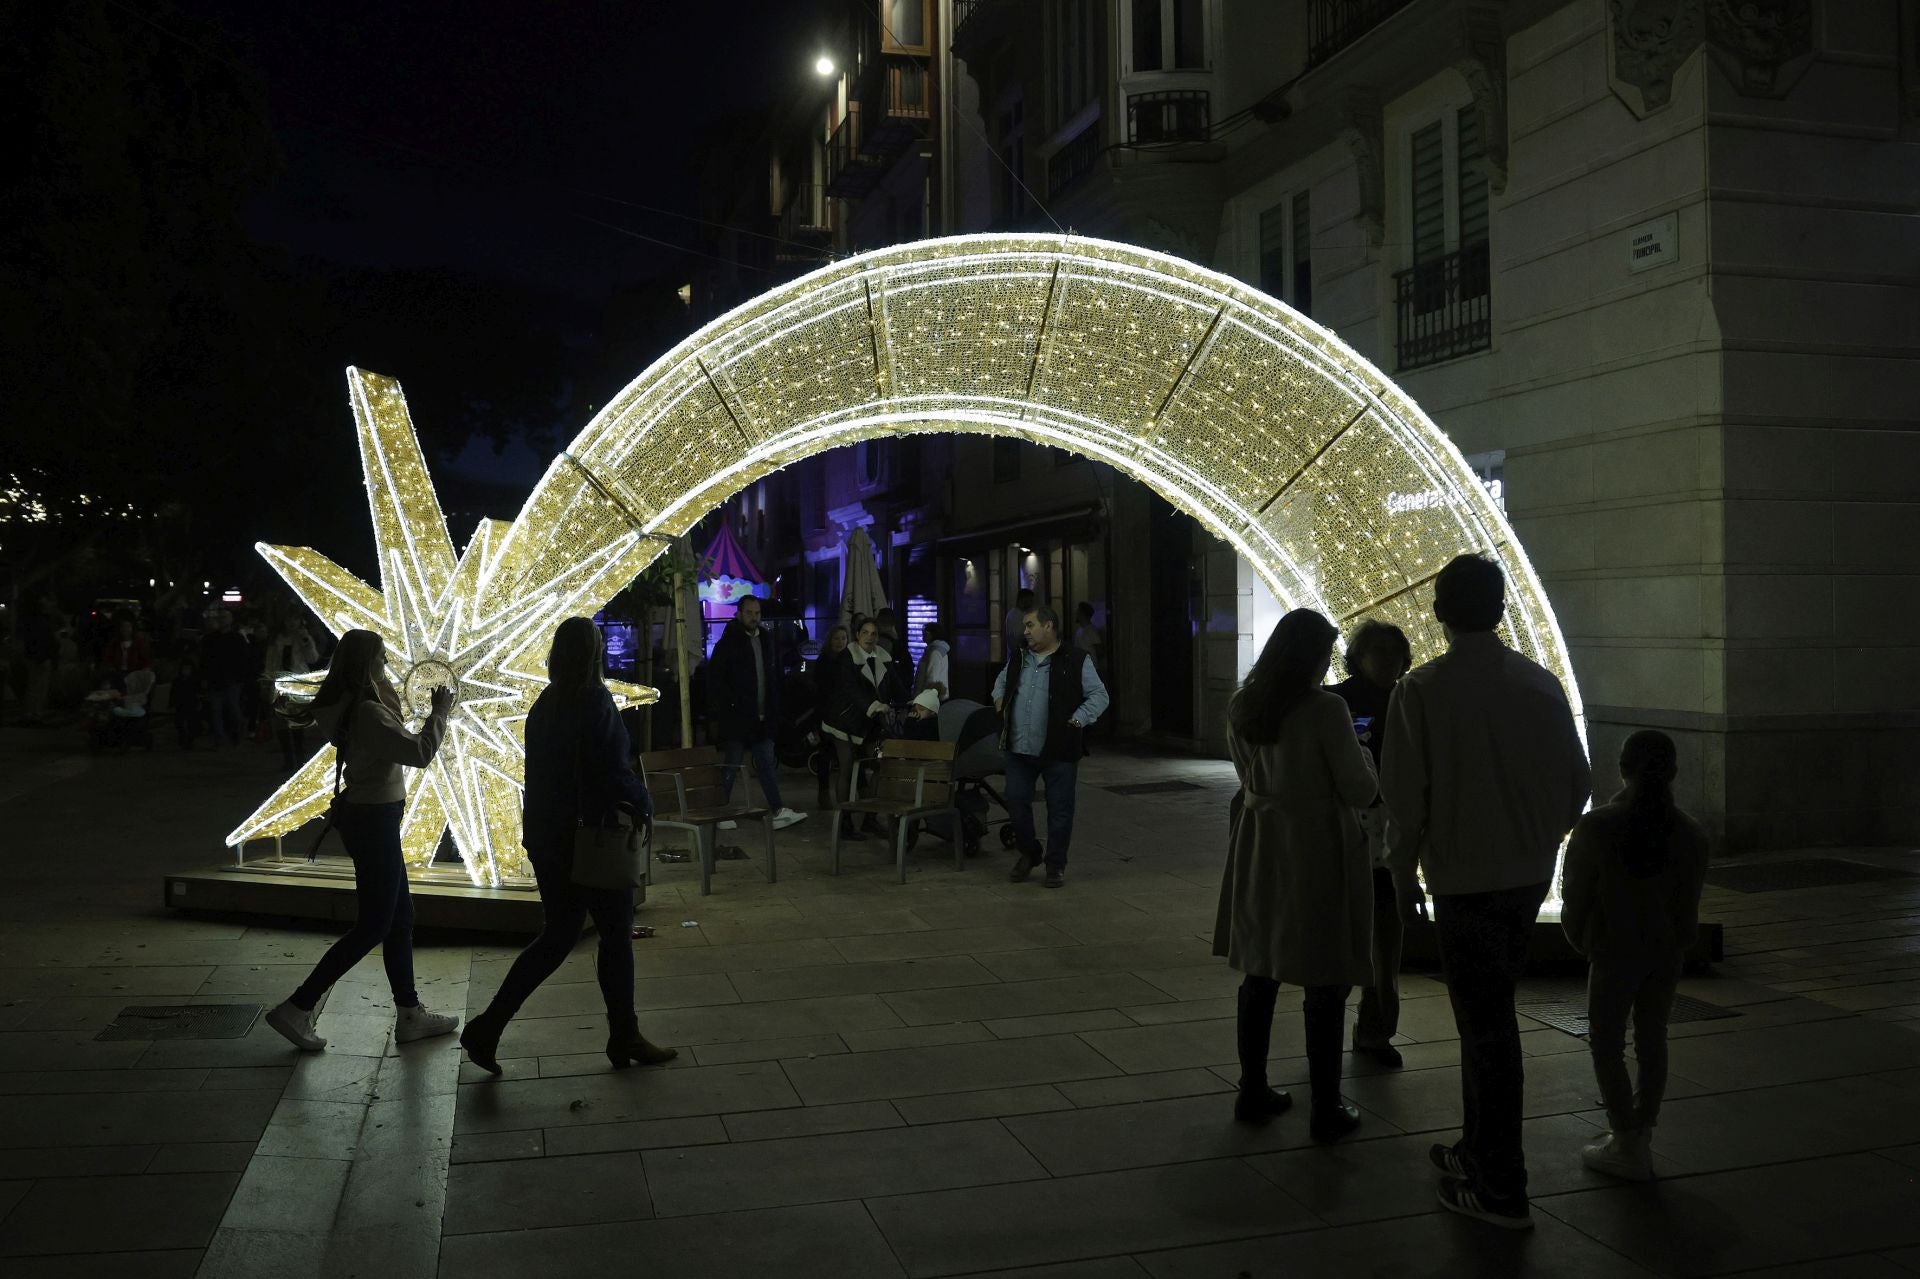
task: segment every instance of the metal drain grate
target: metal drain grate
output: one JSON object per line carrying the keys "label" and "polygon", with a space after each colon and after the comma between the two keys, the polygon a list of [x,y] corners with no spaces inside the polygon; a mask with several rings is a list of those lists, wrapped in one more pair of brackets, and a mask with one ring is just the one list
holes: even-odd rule
{"label": "metal drain grate", "polygon": [[1101,788],[1115,794],[1133,796],[1207,789],[1197,784],[1185,781],[1174,780],[1161,782],[1126,784],[1108,786]]}
{"label": "metal drain grate", "polygon": [[130,1006],[122,1009],[111,1024],[94,1037],[96,1041],[237,1039],[248,1035],[261,1011],[259,1004]]}
{"label": "metal drain grate", "polygon": [[1796,889],[1804,889],[1888,880],[1915,878],[1916,872],[1832,858],[1792,860],[1710,867],[1705,882],[1716,887],[1744,893],[1759,893]]}
{"label": "metal drain grate", "polygon": [[[1521,1015],[1543,1023],[1574,1037],[1585,1037],[1588,1032],[1588,1022],[1586,996],[1583,990],[1579,995],[1546,999],[1516,1001],[1516,1011]],[[1683,995],[1675,996],[1668,1024],[1736,1017],[1741,1015],[1736,1011]]]}

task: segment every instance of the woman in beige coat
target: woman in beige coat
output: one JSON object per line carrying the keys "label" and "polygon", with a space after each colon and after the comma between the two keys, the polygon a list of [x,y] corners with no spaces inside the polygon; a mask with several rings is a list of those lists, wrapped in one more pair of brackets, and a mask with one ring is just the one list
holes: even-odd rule
{"label": "woman in beige coat", "polygon": [[1371,755],[1357,739],[1345,702],[1322,687],[1339,631],[1319,612],[1298,608],[1283,617],[1229,708],[1229,745],[1241,787],[1232,804],[1229,847],[1214,938],[1214,951],[1245,975],[1239,991],[1238,1046],[1242,1074],[1234,1114],[1242,1122],[1263,1123],[1290,1106],[1291,1097],[1268,1086],[1266,1067],[1276,995],[1282,981],[1302,986],[1312,1100],[1311,1136],[1332,1141],[1357,1126],[1360,1115],[1339,1096],[1345,1002],[1353,986],[1371,981],[1372,880],[1368,847],[1355,813],[1374,799],[1377,783]]}

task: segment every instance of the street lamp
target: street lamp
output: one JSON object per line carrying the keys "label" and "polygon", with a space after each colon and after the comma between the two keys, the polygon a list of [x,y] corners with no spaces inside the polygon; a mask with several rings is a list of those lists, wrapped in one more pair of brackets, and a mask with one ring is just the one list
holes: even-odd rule
{"label": "street lamp", "polygon": [[832,58],[823,54],[816,59],[813,70],[821,77],[830,77],[834,75],[837,68]]}

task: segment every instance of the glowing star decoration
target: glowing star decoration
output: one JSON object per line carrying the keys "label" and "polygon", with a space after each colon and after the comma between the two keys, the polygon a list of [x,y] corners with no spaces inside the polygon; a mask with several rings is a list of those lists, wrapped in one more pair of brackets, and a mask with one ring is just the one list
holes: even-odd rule
{"label": "glowing star decoration", "polygon": [[[412,728],[425,718],[435,687],[456,692],[447,732],[436,758],[425,769],[410,769],[401,838],[409,866],[425,868],[448,830],[474,883],[492,885],[528,874],[519,839],[525,715],[545,682],[544,658],[556,625],[566,617],[595,610],[658,551],[651,540],[632,530],[566,563],[528,572],[537,541],[498,521],[482,521],[457,560],[398,383],[351,369],[348,376],[381,573],[379,592],[313,550],[263,545],[256,548],[336,635],[355,628],[373,631],[385,640],[388,671]],[[228,837],[229,844],[284,834],[325,813],[334,783],[334,750],[327,745]],[[653,690],[610,682],[618,702],[645,703],[656,699]],[[311,696],[323,674],[282,681],[283,692]]]}

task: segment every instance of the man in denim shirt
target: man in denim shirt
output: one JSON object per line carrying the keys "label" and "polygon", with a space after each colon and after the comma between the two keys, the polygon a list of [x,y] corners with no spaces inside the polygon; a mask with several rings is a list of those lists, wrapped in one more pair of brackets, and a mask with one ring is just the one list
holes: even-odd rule
{"label": "man in denim shirt", "polygon": [[[1045,860],[1045,887],[1062,887],[1074,812],[1078,760],[1085,755],[1084,732],[1108,706],[1109,696],[1088,654],[1061,641],[1061,621],[1052,607],[1040,606],[1025,611],[1022,632],[1027,646],[1011,652],[994,685],[994,705],[1003,717],[1001,740],[1007,778],[1006,800],[1019,854],[1008,878],[1024,883],[1034,866]],[[1035,832],[1032,804],[1036,780],[1045,779],[1048,837],[1044,852]]]}

